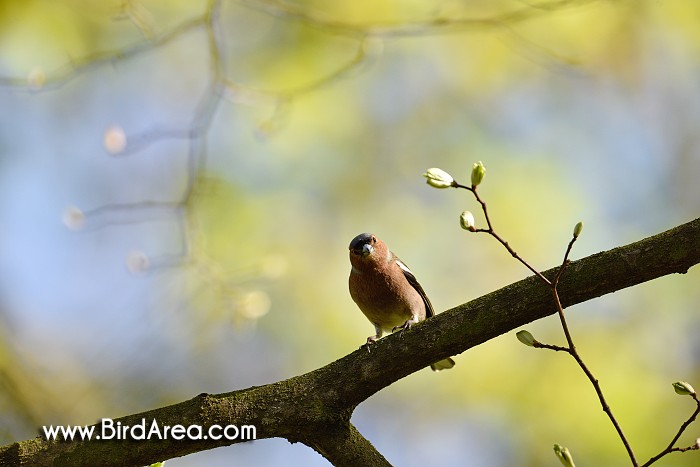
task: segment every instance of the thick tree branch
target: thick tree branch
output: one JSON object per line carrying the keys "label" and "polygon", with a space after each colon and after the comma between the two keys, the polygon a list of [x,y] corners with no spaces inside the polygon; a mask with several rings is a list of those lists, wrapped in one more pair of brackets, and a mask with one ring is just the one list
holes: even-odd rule
{"label": "thick tree branch", "polygon": [[[135,425],[145,418],[148,425],[154,419],[161,425],[256,425],[258,438],[282,437],[292,442],[303,442],[337,465],[389,465],[386,461],[350,423],[352,413],[357,405],[386,386],[439,360],[457,354],[525,324],[556,312],[549,289],[533,276],[449,310],[415,326],[401,335],[392,335],[377,342],[370,353],[358,350],[322,368],[284,381],[218,395],[203,394],[182,403],[118,419],[123,425]],[[558,288],[562,303],[566,307],[673,273],[683,273],[700,262],[700,218],[647,239],[569,263]],[[0,448],[0,465],[142,465],[242,441],[213,440],[179,441],[175,440],[59,442],[36,438]],[[553,280],[556,268],[543,273]]]}

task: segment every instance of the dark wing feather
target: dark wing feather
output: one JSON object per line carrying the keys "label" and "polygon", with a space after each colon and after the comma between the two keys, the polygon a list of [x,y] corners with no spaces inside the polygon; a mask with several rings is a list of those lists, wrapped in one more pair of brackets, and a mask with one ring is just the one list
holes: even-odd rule
{"label": "dark wing feather", "polygon": [[411,285],[420,295],[425,305],[426,309],[426,319],[432,317],[435,313],[432,305],[425,292],[419,283],[414,275],[405,263],[401,260],[394,254],[394,259],[408,281]]}

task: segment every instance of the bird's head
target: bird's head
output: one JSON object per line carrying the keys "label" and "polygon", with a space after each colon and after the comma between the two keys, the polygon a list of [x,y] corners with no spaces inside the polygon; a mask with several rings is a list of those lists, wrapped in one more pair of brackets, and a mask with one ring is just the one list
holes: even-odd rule
{"label": "bird's head", "polygon": [[350,257],[352,264],[358,264],[378,261],[379,258],[386,258],[388,253],[386,245],[377,237],[370,233],[363,233],[356,236],[349,245]]}
{"label": "bird's head", "polygon": [[377,237],[370,233],[362,233],[355,237],[351,242],[349,246],[350,253],[356,256],[363,257],[363,258],[373,254],[375,250],[375,246],[377,242]]}

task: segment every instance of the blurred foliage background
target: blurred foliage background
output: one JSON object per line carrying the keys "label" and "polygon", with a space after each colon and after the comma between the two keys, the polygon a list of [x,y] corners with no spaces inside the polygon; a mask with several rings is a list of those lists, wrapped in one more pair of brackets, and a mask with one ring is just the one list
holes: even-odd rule
{"label": "blurred foliage background", "polygon": [[[33,437],[44,424],[87,424],[184,400],[201,392],[216,393],[268,383],[318,368],[356,349],[373,330],[349,297],[347,245],[358,232],[373,231],[411,266],[439,311],[467,301],[529,275],[494,240],[459,229],[459,212],[478,208],[466,193],[430,189],[420,175],[434,165],[467,182],[472,162],[482,159],[488,170],[481,190],[498,231],[538,269],[558,264],[577,220],[587,223],[573,259],[649,236],[698,216],[700,157],[697,128],[700,112],[700,3],[692,0],[637,1],[351,0],[328,2],[313,0],[138,1],[34,0],[0,4],[0,443]],[[421,370],[360,405],[352,419],[363,434],[395,465],[558,466],[551,448],[555,442],[567,446],[581,465],[625,465],[627,456],[584,376],[567,356],[525,348],[510,333],[456,357],[456,369],[438,374]],[[683,276],[668,277],[574,307],[567,314],[580,351],[599,379],[639,458],[646,459],[664,447],[693,408],[690,399],[677,397],[670,384],[679,378],[700,386],[699,268]],[[327,465],[311,448],[281,440],[262,440],[169,461],[167,465]],[[541,342],[564,342],[556,318],[526,326]],[[698,465],[697,453],[669,456],[657,465]],[[700,433],[696,425],[679,442],[688,446]]]}

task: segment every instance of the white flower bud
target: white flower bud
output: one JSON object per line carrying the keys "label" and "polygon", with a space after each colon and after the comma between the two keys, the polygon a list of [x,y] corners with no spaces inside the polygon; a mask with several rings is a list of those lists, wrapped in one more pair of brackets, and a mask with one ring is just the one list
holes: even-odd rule
{"label": "white flower bud", "polygon": [[572,456],[567,448],[557,444],[554,444],[554,451],[557,456],[562,464],[566,467],[575,467]]}
{"label": "white flower bud", "polygon": [[471,176],[471,181],[472,187],[478,186],[482,181],[484,177],[486,168],[480,160],[478,163],[474,163],[473,166]]}
{"label": "white flower bud", "polygon": [[460,224],[463,229],[473,232],[476,230],[475,225],[475,220],[473,214],[469,211],[464,211],[460,216]]}
{"label": "white flower bud", "polygon": [[695,390],[694,389],[689,383],[682,381],[678,381],[673,383],[673,387],[676,393],[680,395],[691,395],[695,394]]}
{"label": "white flower bud", "polygon": [[525,345],[532,347],[534,347],[535,343],[537,343],[537,341],[531,333],[526,330],[521,330],[516,333],[516,337],[519,341]]}
{"label": "white flower bud", "polygon": [[441,169],[437,168],[430,168],[422,175],[427,178],[427,183],[432,186],[436,188],[448,188],[452,186],[454,182],[454,178],[449,174]]}

